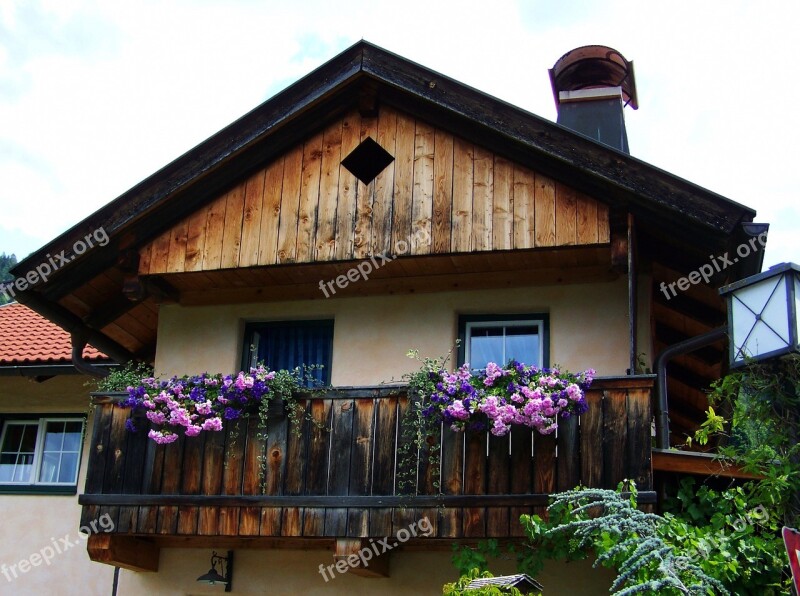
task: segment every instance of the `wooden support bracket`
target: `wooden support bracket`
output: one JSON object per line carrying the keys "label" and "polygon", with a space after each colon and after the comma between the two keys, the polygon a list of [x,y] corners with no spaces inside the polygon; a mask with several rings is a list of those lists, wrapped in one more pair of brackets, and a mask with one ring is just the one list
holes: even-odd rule
{"label": "wooden support bracket", "polygon": [[389,553],[384,554],[378,540],[370,541],[357,538],[337,538],[334,557],[336,570],[341,573],[346,572],[359,576],[371,578],[389,578]]}
{"label": "wooden support bracket", "polygon": [[97,533],[89,535],[87,543],[87,549],[91,560],[97,562],[111,565],[134,571],[158,572],[159,563],[160,547],[148,540],[130,536],[124,536],[107,533]]}

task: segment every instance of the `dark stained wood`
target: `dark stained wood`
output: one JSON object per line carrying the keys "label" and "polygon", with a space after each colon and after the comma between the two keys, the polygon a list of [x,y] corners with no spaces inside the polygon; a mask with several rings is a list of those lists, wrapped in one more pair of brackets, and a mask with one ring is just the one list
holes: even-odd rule
{"label": "dark stained wood", "polygon": [[588,410],[581,417],[581,439],[580,443],[581,453],[581,481],[583,485],[590,487],[601,486],[603,478],[603,402],[603,392],[592,388],[586,395]]}
{"label": "dark stained wood", "polygon": [[559,421],[557,444],[557,490],[564,491],[576,488],[580,483],[581,462],[580,439],[578,429],[578,417],[573,417],[568,419]]}
{"label": "dark stained wood", "polygon": [[[487,431],[466,431],[465,441],[464,472],[464,494],[479,495],[486,494],[487,488],[486,452],[487,444]],[[486,512],[485,508],[477,507],[463,510],[463,537],[486,536]]]}
{"label": "dark stained wood", "polygon": [[603,401],[603,486],[614,487],[625,478],[625,459],[622,455],[626,453],[626,440],[625,433],[627,429],[627,392],[623,389],[610,389],[605,391],[605,397]]}
{"label": "dark stained wood", "polygon": [[[127,535],[242,540],[262,540],[274,537],[313,539],[333,537],[357,539],[398,534],[427,517],[438,538],[505,538],[524,534],[518,516],[532,512],[543,514],[550,494],[579,484],[612,488],[624,477],[637,479],[643,503],[655,503],[650,466],[650,394],[652,375],[597,380],[588,394],[589,411],[580,419],[561,421],[557,439],[516,427],[508,437],[496,437],[483,432],[456,433],[447,428],[431,437],[416,461],[406,462],[414,484],[405,495],[397,490],[398,445],[409,439],[397,436],[397,424],[410,405],[401,387],[346,388],[300,397],[298,415],[302,421],[299,435],[290,432],[287,418],[269,418],[266,443],[258,436],[263,433],[255,416],[227,424],[227,432],[182,438],[168,446],[158,446],[146,438],[147,422],[141,418],[139,434],[128,434],[123,427],[129,412],[114,406],[121,398],[96,396],[96,421],[91,443],[105,445],[94,453],[94,464],[101,468],[87,470],[87,491],[79,497],[84,524],[108,511],[118,522],[114,532]],[[430,464],[430,447],[440,444],[442,449],[440,469]],[[322,423],[322,429],[306,420],[305,413]],[[687,467],[685,459],[670,461],[677,467]]]}
{"label": "dark stained wood", "polygon": [[[511,493],[510,472],[511,459],[510,454],[510,443],[511,439],[509,435],[498,437],[490,434],[488,440],[489,455],[487,461],[487,493],[492,494],[507,494]],[[486,535],[493,537],[504,537],[509,536],[510,527],[509,508],[503,507],[488,507],[486,511]]]}
{"label": "dark stained wood", "polygon": [[[327,495],[346,495],[348,491],[351,466],[351,446],[353,438],[353,427],[355,400],[336,401],[332,406],[332,419],[330,457],[330,462],[327,489]],[[347,510],[343,508],[326,510],[325,527],[326,535],[346,536],[347,530]]]}

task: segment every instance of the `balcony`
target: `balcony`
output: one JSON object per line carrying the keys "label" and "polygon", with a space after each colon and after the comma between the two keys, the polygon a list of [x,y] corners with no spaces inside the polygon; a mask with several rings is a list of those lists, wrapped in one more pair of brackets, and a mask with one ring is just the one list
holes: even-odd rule
{"label": "balcony", "polygon": [[[285,418],[270,420],[267,439],[259,438],[258,418],[240,419],[221,432],[186,438],[161,446],[148,439],[146,429],[130,434],[124,427],[131,412],[114,406],[119,397],[96,397],[85,492],[78,498],[82,508],[82,527],[106,514],[115,523],[111,533],[89,535],[88,546],[91,559],[136,570],[157,570],[160,547],[268,548],[273,547],[330,547],[371,537],[389,537],[426,516],[433,529],[430,536],[409,541],[431,547],[456,539],[507,538],[525,536],[518,517],[526,513],[543,513],[550,494],[581,485],[614,489],[623,478],[636,479],[642,504],[655,503],[651,465],[651,376],[597,378],[588,394],[589,412],[560,424],[557,438],[515,428],[507,437],[496,437],[484,432],[456,433],[447,428],[427,442],[441,445],[439,469],[422,452],[405,472],[397,455],[402,436],[398,428],[409,403],[402,387],[344,388],[305,398],[300,403],[322,429],[306,420],[296,435]],[[401,495],[396,482],[403,475],[414,478],[415,488]]]}

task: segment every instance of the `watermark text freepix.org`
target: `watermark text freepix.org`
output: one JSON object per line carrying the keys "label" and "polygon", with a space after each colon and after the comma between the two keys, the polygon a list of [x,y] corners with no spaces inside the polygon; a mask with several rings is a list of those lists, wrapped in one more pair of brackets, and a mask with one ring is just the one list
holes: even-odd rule
{"label": "watermark text freepix.org", "polygon": [[660,285],[660,290],[668,300],[678,295],[675,286],[682,292],[688,290],[690,286],[698,284],[702,281],[706,284],[716,274],[737,263],[739,259],[748,257],[751,253],[758,252],[760,246],[762,248],[766,246],[767,232],[763,232],[756,237],[751,238],[747,243],[743,243],[736,247],[737,257],[729,258],[729,253],[727,252],[720,256],[709,255],[711,262],[703,265],[697,270],[691,272],[686,276],[668,284],[662,281]]}
{"label": "watermark text freepix.org", "polygon": [[327,566],[321,563],[318,571],[326,582],[335,577],[337,572],[341,574],[346,573],[349,568],[368,567],[368,562],[374,558],[382,555],[413,537],[422,536],[430,536],[433,531],[433,526],[427,516],[416,522],[411,523],[407,529],[403,528],[397,531],[394,542],[390,543],[388,537],[376,540],[371,538],[368,545],[361,548],[357,553],[353,553]]}
{"label": "watermark text freepix.org", "polygon": [[0,283],[0,291],[10,300],[14,299],[17,291],[23,292],[29,287],[41,282],[47,282],[50,275],[76,258],[96,246],[106,246],[109,242],[109,237],[104,228],[100,227],[90,234],[86,235],[83,239],[78,239],[73,245],[72,250],[73,254],[67,255],[65,249],[53,256],[48,253],[45,261],[29,271],[23,276],[8,284],[4,287]]}
{"label": "watermark text freepix.org", "polygon": [[352,281],[367,280],[374,271],[396,259],[399,255],[407,253],[410,248],[430,241],[430,234],[425,228],[419,228],[406,240],[398,240],[394,246],[394,252],[390,254],[384,252],[371,256],[352,267],[344,274],[338,276],[330,281],[319,280],[319,287],[326,299],[337,293],[334,285],[340,289],[345,289]]}
{"label": "watermark text freepix.org", "polygon": [[[80,544],[78,539],[73,539],[69,533],[62,537],[51,537],[51,543],[13,564],[0,564],[0,571],[7,581],[11,582],[22,574],[28,573],[33,567],[39,567],[43,564],[49,567],[55,557]],[[116,526],[107,512],[87,525],[81,527],[79,535],[80,539],[86,540],[90,534],[102,532],[112,532]]]}

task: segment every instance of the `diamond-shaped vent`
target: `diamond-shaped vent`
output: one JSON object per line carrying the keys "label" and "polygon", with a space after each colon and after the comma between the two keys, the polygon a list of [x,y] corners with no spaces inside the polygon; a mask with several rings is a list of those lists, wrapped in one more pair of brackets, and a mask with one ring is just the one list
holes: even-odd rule
{"label": "diamond-shaped vent", "polygon": [[361,143],[341,162],[343,166],[365,184],[369,184],[382,171],[394,160],[394,157],[385,150],[375,141],[370,136]]}

